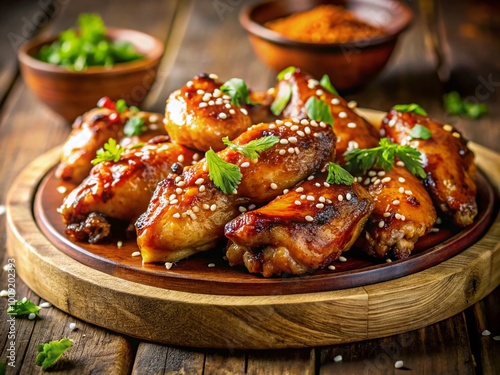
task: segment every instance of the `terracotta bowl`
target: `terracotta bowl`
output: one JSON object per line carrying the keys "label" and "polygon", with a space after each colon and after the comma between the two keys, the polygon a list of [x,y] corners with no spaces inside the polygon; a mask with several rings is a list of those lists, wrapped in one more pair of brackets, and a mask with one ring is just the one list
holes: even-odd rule
{"label": "terracotta bowl", "polygon": [[86,70],[81,72],[71,71],[63,67],[43,62],[34,58],[41,47],[54,41],[57,37],[49,38],[40,37],[30,40],[20,47],[18,55],[22,75],[27,85],[42,102],[67,120],[71,121],[86,111],[96,106],[97,101],[104,96],[108,96],[114,100],[122,98],[126,100],[129,105],[140,105],[149,91],[156,77],[158,66],[164,51],[164,47],[161,41],[145,33],[128,29],[108,29],[108,37],[113,40],[124,40],[133,44],[138,52],[145,55],[143,59],[125,63],[119,63],[110,68],[100,67],[90,67]]}
{"label": "terracotta bowl", "polygon": [[[328,74],[334,86],[340,90],[350,89],[364,85],[376,76],[386,65],[395,47],[398,37],[409,25],[413,17],[413,13],[409,8],[398,1],[392,0],[354,0],[346,1],[324,0],[277,0],[257,3],[246,7],[240,12],[240,23],[247,31],[252,45],[257,55],[269,66],[277,72],[289,66],[297,66],[319,78],[324,74]],[[263,26],[266,22],[290,15],[294,13],[309,10],[320,4],[344,5],[346,9],[352,12],[360,19],[368,23],[385,29],[385,35],[350,43],[317,43],[292,40]]]}

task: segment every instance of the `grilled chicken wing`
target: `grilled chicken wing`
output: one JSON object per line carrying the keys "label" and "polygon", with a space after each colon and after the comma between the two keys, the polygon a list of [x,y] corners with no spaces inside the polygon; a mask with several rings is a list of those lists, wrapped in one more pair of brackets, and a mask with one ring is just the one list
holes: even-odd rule
{"label": "grilled chicken wing", "polygon": [[171,94],[166,102],[165,119],[165,126],[169,134],[175,142],[203,151],[211,149],[218,151],[225,148],[221,139],[226,136],[232,140],[245,131],[250,126],[267,118],[272,97],[266,93],[252,93],[250,97],[255,101],[259,101],[260,105],[251,105],[239,106],[231,103],[231,97],[220,91],[222,84],[214,75],[201,74],[196,76],[184,86]]}
{"label": "grilled chicken wing", "polygon": [[375,128],[348,106],[347,102],[340,96],[332,93],[320,85],[319,81],[315,80],[310,76],[301,72],[300,69],[296,69],[294,73],[285,75],[285,79],[278,83],[276,90],[278,93],[285,86],[291,85],[292,91],[290,102],[283,111],[282,116],[295,118],[308,118],[307,111],[305,104],[310,97],[316,97],[329,105],[334,121],[334,130],[337,137],[336,148],[336,162],[343,165],[345,161],[343,155],[346,151],[355,148],[371,148],[378,145],[378,133]]}
{"label": "grilled chicken wing", "polygon": [[126,122],[133,116],[139,117],[144,119],[145,132],[139,137],[128,138],[123,141],[125,145],[149,139],[157,135],[166,134],[164,128],[161,123],[164,116],[156,114],[145,112],[134,113],[128,110],[120,113],[115,110],[106,108],[94,108],[76,119],[72,127],[72,131],[67,140],[63,146],[60,158],[60,163],[57,168],[55,173],[57,177],[63,180],[77,184],[87,177],[92,167],[91,162],[95,157],[97,150],[102,147],[111,138],[118,140],[124,136],[123,129]]}
{"label": "grilled chicken wing", "polygon": [[372,197],[357,183],[350,185],[331,185],[325,182],[327,174],[323,173],[307,180],[291,191],[278,197],[268,204],[258,209],[244,213],[228,223],[225,227],[225,235],[229,240],[226,255],[231,265],[244,265],[251,273],[260,273],[265,277],[284,274],[303,274],[325,267],[338,258],[342,252],[348,250],[359,236],[369,215],[373,209]]}
{"label": "grilled chicken wing", "polygon": [[370,255],[381,258],[392,258],[403,259],[408,257],[412,251],[418,239],[429,232],[436,220],[436,212],[431,199],[421,181],[405,168],[397,165],[390,171],[369,171],[363,183],[374,200],[375,208],[367,223],[365,235],[360,238],[361,247]]}
{"label": "grilled chicken wing", "polygon": [[108,161],[97,164],[92,169],[89,176],[65,198],[59,210],[67,227],[67,233],[79,240],[88,240],[92,243],[97,242],[108,235],[110,231],[110,224],[107,218],[117,219],[133,223],[146,209],[157,183],[173,172],[181,173],[184,164],[189,165],[200,155],[183,146],[168,142],[168,136],[158,136],[139,148],[130,148],[123,151],[118,162]]}
{"label": "grilled chicken wing", "polygon": [[[466,147],[466,142],[458,131],[450,125],[443,125],[430,118],[413,113],[391,110],[383,120],[382,128],[386,133],[389,139],[401,144],[408,144],[419,150],[422,154],[423,166],[427,174],[424,183],[437,207],[444,213],[451,217],[455,224],[463,227],[471,224],[477,213],[475,175],[475,166],[473,162],[474,154]],[[412,129],[417,123],[429,129],[433,135],[427,140],[419,139],[413,139],[409,136]]]}
{"label": "grilled chicken wing", "polygon": [[279,120],[273,123],[263,123],[252,127],[233,141],[240,146],[263,136],[276,135],[281,141],[262,153],[257,161],[252,161],[236,151],[228,148],[218,152],[218,156],[225,161],[236,165],[241,169],[242,178],[235,194],[225,194],[212,183],[209,176],[206,159],[186,169],[179,177],[171,175],[159,183],[147,210],[136,222],[138,244],[144,263],[176,261],[198,252],[210,249],[223,237],[225,224],[243,211],[250,202],[268,202],[280,194],[284,189],[288,189],[333,159],[334,135],[330,125],[306,121]]}

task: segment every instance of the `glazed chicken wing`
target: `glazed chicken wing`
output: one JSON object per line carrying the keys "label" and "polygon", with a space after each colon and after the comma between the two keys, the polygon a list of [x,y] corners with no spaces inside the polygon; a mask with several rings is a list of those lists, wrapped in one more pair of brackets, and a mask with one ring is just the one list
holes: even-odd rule
{"label": "glazed chicken wing", "polygon": [[260,273],[266,277],[285,273],[297,275],[307,273],[327,266],[339,257],[342,252],[348,250],[359,236],[369,215],[373,209],[372,197],[357,183],[350,185],[331,185],[326,182],[327,173],[323,173],[307,180],[291,191],[278,197],[268,204],[255,210],[244,213],[228,223],[225,227],[225,235],[229,240],[226,254],[230,265],[244,265],[251,273]]}
{"label": "glazed chicken wing", "polygon": [[263,105],[247,106],[240,106],[232,103],[231,97],[220,90],[222,84],[215,75],[201,74],[196,76],[183,87],[173,92],[167,100],[165,114],[165,126],[168,133],[175,142],[203,151],[211,149],[218,151],[225,148],[221,139],[226,136],[232,140],[245,131],[252,124],[258,123],[268,117],[268,109],[272,98],[265,93],[251,95],[252,100],[260,100]]}
{"label": "glazed chicken wing", "polygon": [[93,166],[90,175],[65,198],[59,210],[67,227],[67,233],[79,240],[88,240],[93,244],[110,234],[110,224],[108,218],[116,219],[132,223],[145,211],[158,182],[173,172],[180,173],[185,165],[190,165],[194,159],[199,155],[183,146],[168,142],[168,137],[158,136],[139,148],[129,148],[122,153],[118,162],[106,161]]}
{"label": "glazed chicken wing", "polygon": [[284,189],[288,189],[333,159],[334,135],[330,125],[306,121],[279,120],[273,123],[263,123],[252,127],[233,141],[238,145],[243,145],[253,140],[272,135],[280,138],[279,143],[262,152],[257,160],[251,160],[231,148],[227,148],[217,153],[220,158],[239,167],[242,177],[236,191],[227,195],[214,185],[210,178],[206,159],[188,168],[179,176],[169,176],[159,183],[146,212],[136,221],[138,243],[144,263],[159,262],[173,262],[198,252],[213,248],[224,235],[224,225],[254,202],[268,202],[280,194]]}
{"label": "glazed chicken wing", "polygon": [[276,90],[278,93],[285,86],[291,86],[292,90],[291,100],[283,111],[282,116],[295,118],[308,118],[307,111],[305,104],[310,97],[315,97],[328,104],[334,119],[334,130],[337,137],[336,148],[336,162],[343,165],[345,161],[343,155],[346,151],[355,148],[371,148],[378,145],[378,133],[375,128],[348,106],[347,102],[343,98],[337,94],[332,93],[320,85],[320,82],[308,75],[301,72],[300,69],[296,69],[294,73],[287,74],[277,85]]}
{"label": "glazed chicken wing", "polygon": [[123,130],[127,121],[133,116],[143,119],[144,123],[144,128],[141,136],[127,137],[121,143],[125,145],[135,144],[138,141],[145,141],[157,135],[166,134],[162,122],[163,116],[156,114],[145,112],[134,113],[128,110],[120,113],[114,109],[102,108],[94,108],[76,119],[72,126],[72,130],[67,140],[63,146],[60,158],[60,163],[56,170],[56,177],[66,181],[78,184],[88,175],[92,166],[91,162],[95,157],[97,151],[111,138],[119,140],[124,136]]}
{"label": "glazed chicken wing", "polygon": [[436,220],[436,212],[431,199],[421,181],[413,175],[404,167],[397,166],[390,171],[369,171],[363,183],[374,200],[375,208],[367,223],[365,234],[360,239],[361,247],[370,255],[381,258],[390,258],[403,259],[408,257],[412,251],[418,239],[429,232]]}
{"label": "glazed chicken wing", "polygon": [[[428,117],[408,112],[399,112],[392,109],[383,120],[382,128],[386,133],[389,139],[403,145],[408,144],[414,147],[422,153],[423,166],[427,176],[424,181],[425,185],[437,207],[444,213],[451,217],[456,225],[463,227],[471,224],[477,213],[475,175],[475,166],[473,162],[473,153],[467,148],[466,143],[461,134],[450,125],[443,125]],[[410,132],[418,124],[428,128],[432,135],[429,139],[411,139]]]}

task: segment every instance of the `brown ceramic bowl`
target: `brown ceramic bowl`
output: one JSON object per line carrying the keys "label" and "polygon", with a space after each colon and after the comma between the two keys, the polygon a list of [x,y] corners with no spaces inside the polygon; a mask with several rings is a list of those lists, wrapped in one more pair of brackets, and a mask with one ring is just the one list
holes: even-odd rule
{"label": "brown ceramic bowl", "polygon": [[[399,36],[409,25],[413,17],[412,11],[406,6],[395,0],[354,0],[346,1],[324,0],[277,0],[257,3],[246,7],[240,12],[240,23],[247,31],[252,45],[257,55],[269,66],[277,72],[289,66],[297,66],[319,78],[324,74],[328,74],[334,86],[340,90],[344,90],[362,86],[375,77],[384,67],[388,61],[393,51]],[[343,43],[312,43],[293,40],[263,26],[267,22],[299,12],[309,10],[320,4],[343,5],[360,19],[372,25],[384,28],[385,35],[355,42]]]}
{"label": "brown ceramic bowl", "polygon": [[138,52],[146,56],[142,59],[130,62],[115,64],[112,68],[98,67],[90,67],[86,70],[81,72],[71,71],[63,67],[43,62],[34,57],[42,46],[52,42],[57,38],[35,38],[22,45],[18,52],[18,58],[20,62],[21,73],[27,85],[43,103],[66,119],[71,121],[86,111],[96,106],[97,101],[104,96],[108,96],[114,100],[122,98],[126,100],[129,105],[140,105],[149,91],[156,77],[158,66],[164,51],[164,47],[161,41],[145,33],[128,29],[108,29],[108,37],[113,40],[124,40],[133,44]]}

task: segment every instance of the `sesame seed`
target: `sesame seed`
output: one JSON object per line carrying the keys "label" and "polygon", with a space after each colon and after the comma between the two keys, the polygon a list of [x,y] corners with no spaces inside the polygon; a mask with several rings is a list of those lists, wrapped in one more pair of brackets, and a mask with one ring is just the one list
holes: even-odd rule
{"label": "sesame seed", "polygon": [[272,123],[269,125],[269,129],[275,129],[276,127],[276,125]]}
{"label": "sesame seed", "polygon": [[448,132],[450,132],[454,129],[453,128],[451,125],[447,124],[446,123],[443,127],[444,130]]}
{"label": "sesame seed", "polygon": [[347,260],[347,258],[343,256],[341,256],[337,259],[341,262],[346,262]]}
{"label": "sesame seed", "polygon": [[297,141],[298,141],[296,137],[290,137],[289,136],[288,141],[293,144],[297,143]]}
{"label": "sesame seed", "polygon": [[306,217],[305,215],[305,220],[309,222],[315,221],[314,220],[314,218],[312,216],[308,215]]}
{"label": "sesame seed", "polygon": [[404,177],[399,177],[398,180],[400,183],[404,183],[406,181]]}
{"label": "sesame seed", "polygon": [[69,324],[69,328],[72,332],[73,331],[76,329],[76,323],[72,322],[70,323]]}
{"label": "sesame seed", "polygon": [[[308,125],[309,123],[310,122],[306,119],[303,119],[299,122],[303,125]],[[295,129],[292,128],[291,130],[297,130],[298,128],[298,127]]]}
{"label": "sesame seed", "polygon": [[169,197],[169,201],[176,199],[176,194],[171,194]]}
{"label": "sesame seed", "polygon": [[304,188],[303,187],[299,187],[294,191],[301,193],[299,192],[303,192],[304,190]]}
{"label": "sesame seed", "polygon": [[201,89],[197,89],[196,93],[200,95],[206,94],[205,93],[205,91]]}
{"label": "sesame seed", "polygon": [[492,333],[488,330],[484,330],[482,333],[482,336],[490,336],[491,334]]}
{"label": "sesame seed", "polygon": [[304,194],[300,196],[301,201],[302,200],[305,200],[306,199],[306,195]]}
{"label": "sesame seed", "polygon": [[284,125],[288,127],[290,127],[294,124],[291,123],[293,122],[288,121],[284,122]]}
{"label": "sesame seed", "polygon": [[176,188],[176,192],[177,194],[181,194],[183,192],[182,188]]}
{"label": "sesame seed", "polygon": [[340,355],[338,355],[334,357],[334,362],[338,362],[342,361],[342,356]]}
{"label": "sesame seed", "polygon": [[199,192],[204,192],[206,189],[205,185],[200,185],[199,190]]}
{"label": "sesame seed", "polygon": [[374,186],[376,186],[380,184],[381,182],[381,180],[377,178],[374,182]]}
{"label": "sesame seed", "polygon": [[345,112],[341,112],[338,114],[339,118],[347,118],[347,113]]}
{"label": "sesame seed", "polygon": [[442,220],[439,216],[436,220],[436,224],[442,224]]}
{"label": "sesame seed", "polygon": [[290,130],[295,131],[299,129],[299,126],[295,125],[293,125],[290,129]]}
{"label": "sesame seed", "polygon": [[279,186],[275,183],[271,183],[270,185],[271,189],[276,190],[278,187]]}
{"label": "sesame seed", "polygon": [[171,199],[170,204],[174,205],[178,203],[179,202],[178,199],[173,199],[175,200],[172,200]]}
{"label": "sesame seed", "polygon": [[322,128],[326,128],[327,126],[325,123],[321,121],[319,124],[320,127]]}
{"label": "sesame seed", "polygon": [[209,210],[210,208],[210,206],[208,204],[204,203],[203,205],[202,203],[202,208],[205,210]]}
{"label": "sesame seed", "polygon": [[430,232],[436,233],[440,231],[440,229],[438,228],[432,228],[431,227]]}
{"label": "sesame seed", "polygon": [[396,164],[397,166],[404,167],[405,165],[403,161],[397,161]]}
{"label": "sesame seed", "polygon": [[351,122],[350,121],[347,125],[348,128],[356,128],[357,125],[355,124],[357,123]]}
{"label": "sesame seed", "polygon": [[180,214],[177,212],[172,215],[174,218],[180,218]]}
{"label": "sesame seed", "polygon": [[186,84],[187,87],[189,87],[193,86],[193,83],[190,79]]}
{"label": "sesame seed", "polygon": [[296,151],[295,150],[293,147],[289,147],[291,148],[288,148],[288,152],[292,154]]}
{"label": "sesame seed", "polygon": [[340,104],[340,100],[338,98],[334,98],[331,100],[331,104],[336,105]]}
{"label": "sesame seed", "polygon": [[494,336],[493,339],[493,340],[498,341],[500,341],[500,335],[496,335],[498,336]]}
{"label": "sesame seed", "polygon": [[307,195],[306,200],[311,201],[315,201],[315,200],[314,196],[310,195]]}
{"label": "sesame seed", "polygon": [[179,181],[177,184],[177,186],[182,187],[187,183],[184,181]]}
{"label": "sesame seed", "polygon": [[195,182],[196,185],[200,185],[204,183],[204,179],[202,178],[198,178]]}
{"label": "sesame seed", "polygon": [[39,304],[39,307],[44,308],[48,308],[52,307],[52,304],[48,302],[43,302]]}
{"label": "sesame seed", "polygon": [[405,221],[405,219],[406,219],[404,215],[401,215],[401,221]]}
{"label": "sesame seed", "polygon": [[298,147],[295,147],[294,149],[296,154],[298,154],[296,155],[300,154],[300,151]]}
{"label": "sesame seed", "polygon": [[307,180],[309,181],[313,179],[314,179],[314,175],[312,175],[308,177]]}
{"label": "sesame seed", "polygon": [[394,205],[399,205],[400,203],[400,201],[396,199],[397,200],[393,200],[392,203]]}
{"label": "sesame seed", "polygon": [[341,202],[342,200],[343,202],[343,197],[340,193],[337,198],[339,199],[337,200]]}
{"label": "sesame seed", "polygon": [[280,139],[280,144],[283,144],[284,145],[289,143],[290,142],[286,139],[282,139],[284,138]]}
{"label": "sesame seed", "polygon": [[379,228],[383,228],[385,224],[385,223],[382,219],[380,222],[379,220],[378,226]]}
{"label": "sesame seed", "polygon": [[298,130],[297,133],[299,136],[304,137],[305,135],[305,134],[302,130]]}
{"label": "sesame seed", "polygon": [[132,257],[136,257],[141,255],[140,251],[136,251],[131,254]]}
{"label": "sesame seed", "polygon": [[328,182],[324,182],[323,185],[326,187],[330,187],[331,186]]}
{"label": "sesame seed", "polygon": [[399,193],[403,194],[405,190],[404,187],[401,187],[398,189]]}
{"label": "sesame seed", "polygon": [[278,151],[279,155],[285,155],[286,154],[286,150],[282,149]]}
{"label": "sesame seed", "polygon": [[405,194],[408,195],[412,196],[410,195],[412,195],[412,191],[410,190],[405,190]]}
{"label": "sesame seed", "polygon": [[212,204],[210,207],[210,209],[212,212],[216,210],[217,208],[216,204]]}
{"label": "sesame seed", "polygon": [[316,203],[316,208],[320,209],[324,208],[324,204],[322,203],[318,203],[317,205]]}
{"label": "sesame seed", "polygon": [[369,171],[368,173],[368,177],[369,176],[371,177],[376,176],[376,172],[374,171]]}
{"label": "sesame seed", "polygon": [[383,217],[388,217],[392,214],[390,212],[384,212]]}
{"label": "sesame seed", "polygon": [[316,91],[316,95],[320,96],[324,94],[323,90],[319,89],[317,90]]}
{"label": "sesame seed", "polygon": [[209,93],[207,93],[203,95],[202,100],[204,102],[209,102],[211,99],[211,94]]}
{"label": "sesame seed", "polygon": [[388,123],[389,128],[390,127],[394,127],[396,125],[397,121],[397,119],[396,118],[392,118]]}
{"label": "sesame seed", "polygon": [[397,213],[396,212],[395,217],[398,221],[399,220],[401,219],[401,214]]}
{"label": "sesame seed", "polygon": [[185,213],[193,220],[197,220],[197,215],[190,210],[189,210]]}
{"label": "sesame seed", "polygon": [[242,212],[242,213],[247,211],[246,207],[242,206],[239,206],[238,210],[240,211],[238,212]]}
{"label": "sesame seed", "polygon": [[245,114],[243,115],[248,115],[248,111],[244,108],[240,108],[241,113]]}
{"label": "sesame seed", "polygon": [[207,265],[210,269],[211,268],[215,267],[215,264],[214,263],[210,263]]}
{"label": "sesame seed", "polygon": [[[200,154],[196,153],[193,155],[193,160],[198,161],[200,157]],[[180,176],[179,179],[180,181]],[[176,181],[177,183],[177,180]]]}
{"label": "sesame seed", "polygon": [[279,119],[278,119],[274,121],[276,122],[275,123],[279,125],[283,124],[283,121]]}
{"label": "sesame seed", "polygon": [[380,171],[376,174],[381,177],[384,176],[385,176],[386,172],[384,171]]}
{"label": "sesame seed", "polygon": [[289,191],[289,189],[284,189],[283,192],[283,194],[287,194]]}
{"label": "sesame seed", "polygon": [[227,119],[227,114],[223,112],[222,112],[220,113],[219,113],[218,117],[221,119]]}
{"label": "sesame seed", "polygon": [[347,105],[348,107],[352,109],[352,108],[356,108],[357,106],[357,102],[353,100],[352,100],[348,102]]}
{"label": "sesame seed", "polygon": [[295,200],[294,203],[295,205],[300,206],[301,204],[301,202],[299,200]]}
{"label": "sesame seed", "polygon": [[381,137],[385,137],[386,135],[386,130],[383,128],[382,127],[379,131],[380,138]]}
{"label": "sesame seed", "polygon": [[392,261],[392,259],[388,258],[384,261],[387,263],[391,263]]}
{"label": "sesame seed", "polygon": [[250,204],[248,207],[249,210],[252,210],[256,208],[256,205],[254,204]]}
{"label": "sesame seed", "polygon": [[250,163],[248,162],[242,162],[240,166],[244,168],[246,168],[250,166]]}
{"label": "sesame seed", "polygon": [[346,194],[346,198],[349,202],[350,201],[352,197],[353,196],[349,193]]}
{"label": "sesame seed", "polygon": [[309,134],[307,135],[311,134],[311,129],[309,127],[305,127],[304,130],[305,134]]}
{"label": "sesame seed", "polygon": [[319,126],[318,125],[318,123],[314,120],[310,120],[310,125],[314,126],[315,127]]}
{"label": "sesame seed", "polygon": [[199,108],[204,108],[208,106],[209,105],[205,102],[200,102],[199,104]]}
{"label": "sesame seed", "polygon": [[294,117],[293,119],[292,117],[292,122],[298,124],[300,123],[300,120],[298,118]]}
{"label": "sesame seed", "polygon": [[399,360],[395,362],[394,367],[398,369],[403,367],[404,364],[402,360]]}
{"label": "sesame seed", "polygon": [[321,187],[321,185],[322,184],[318,183],[313,184],[317,187]]}
{"label": "sesame seed", "polygon": [[172,269],[170,268],[174,265],[173,264],[172,262],[165,262],[165,265],[166,269]]}
{"label": "sesame seed", "polygon": [[391,181],[391,177],[386,177],[381,180],[382,183],[386,183],[390,181]]}
{"label": "sesame seed", "polygon": [[330,270],[334,270],[337,268],[333,265],[329,265],[328,268]]}
{"label": "sesame seed", "polygon": [[35,313],[31,313],[28,315],[28,319],[30,320],[34,320],[36,318],[36,314]]}
{"label": "sesame seed", "polygon": [[460,138],[461,136],[458,132],[454,132],[453,131],[452,136],[456,138]]}
{"label": "sesame seed", "polygon": [[320,201],[318,202],[324,203],[326,200],[324,196],[320,196],[318,200]]}
{"label": "sesame seed", "polygon": [[60,193],[63,194],[67,192],[67,188],[63,186],[58,186],[56,190]]}
{"label": "sesame seed", "polygon": [[197,212],[196,213],[200,211],[199,207],[197,206],[193,206],[192,208],[193,212]]}

